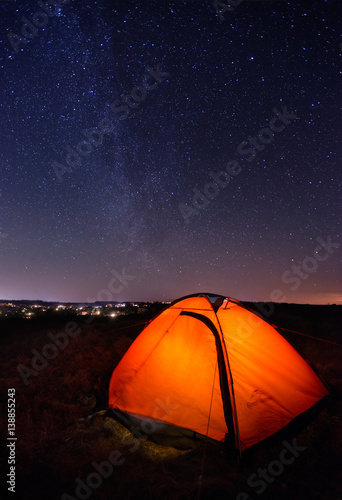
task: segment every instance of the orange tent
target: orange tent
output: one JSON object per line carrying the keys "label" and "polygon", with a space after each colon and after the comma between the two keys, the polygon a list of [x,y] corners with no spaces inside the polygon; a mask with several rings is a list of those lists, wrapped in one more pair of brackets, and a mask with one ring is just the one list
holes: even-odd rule
{"label": "orange tent", "polygon": [[162,430],[163,434],[189,436],[208,437],[218,441],[231,441],[239,450],[243,450],[277,432],[328,394],[328,390],[311,368],[292,346],[268,323],[235,299],[209,294],[200,294],[179,299],[155,318],[136,339],[113,372],[109,392],[109,407],[115,410],[124,422],[143,422],[147,434],[148,428]]}

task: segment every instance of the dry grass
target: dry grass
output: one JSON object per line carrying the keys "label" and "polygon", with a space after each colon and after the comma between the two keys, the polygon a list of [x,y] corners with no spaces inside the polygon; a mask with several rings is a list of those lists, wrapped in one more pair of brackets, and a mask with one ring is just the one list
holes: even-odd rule
{"label": "dry grass", "polygon": [[[76,478],[86,479],[94,470],[92,462],[100,463],[106,460],[115,449],[123,461],[121,465],[113,468],[113,473],[88,497],[92,499],[160,499],[185,500],[198,498],[201,470],[204,459],[204,471],[200,493],[200,499],[236,499],[241,491],[249,493],[251,498],[295,500],[300,499],[337,500],[342,498],[339,480],[339,468],[341,461],[342,378],[340,364],[342,350],[331,345],[292,335],[291,339],[318,368],[326,381],[334,387],[337,396],[297,437],[297,442],[308,448],[260,495],[247,484],[248,476],[277,458],[283,447],[280,440],[265,443],[248,454],[243,463],[238,466],[234,457],[228,455],[220,448],[202,448],[185,451],[159,446],[148,441],[135,439],[127,429],[100,413],[106,408],[110,376],[114,368],[142,328],[115,330],[112,322],[97,320],[87,325],[83,319],[77,318],[81,331],[36,377],[30,377],[28,385],[24,385],[17,371],[19,362],[29,367],[32,357],[31,348],[40,351],[48,341],[47,333],[61,331],[68,320],[15,320],[2,323],[1,351],[3,355],[0,397],[6,408],[8,387],[15,387],[17,395],[17,460],[16,469],[18,497],[22,500],[59,500],[64,492],[75,498]],[[341,308],[330,308],[291,306],[277,306],[273,319],[275,323],[342,343],[339,327],[341,323]],[[9,467],[3,464],[2,471]]]}

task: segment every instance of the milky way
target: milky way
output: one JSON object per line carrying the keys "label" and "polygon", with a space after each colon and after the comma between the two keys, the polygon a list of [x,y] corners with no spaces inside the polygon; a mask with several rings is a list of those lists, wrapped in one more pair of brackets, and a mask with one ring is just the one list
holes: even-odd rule
{"label": "milky way", "polygon": [[1,130],[0,165],[0,299],[30,299],[80,301],[107,297],[111,300],[168,300],[199,291],[225,294],[244,300],[273,300],[310,303],[342,303],[340,227],[341,215],[341,147],[338,136],[340,94],[338,82],[341,72],[342,48],[337,21],[341,13],[338,1],[300,2],[270,1],[201,2],[187,1],[61,1],[15,1],[1,2],[0,77]]}

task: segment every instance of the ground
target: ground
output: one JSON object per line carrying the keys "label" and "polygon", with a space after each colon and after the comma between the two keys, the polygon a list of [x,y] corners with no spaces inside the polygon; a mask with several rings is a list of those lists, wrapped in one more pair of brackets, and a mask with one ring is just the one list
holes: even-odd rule
{"label": "ground", "polygon": [[[341,368],[342,342],[341,328],[342,306],[307,306],[278,304],[268,319],[274,324],[312,335],[315,339],[287,332],[286,337],[307,358],[315,365],[323,379],[331,388],[333,396],[302,430],[290,429],[287,434],[263,443],[249,452],[238,465],[236,457],[220,446],[182,450],[160,446],[143,439],[137,439],[121,424],[105,416],[109,382],[113,369],[155,311],[113,319],[99,318],[87,323],[87,318],[60,316],[31,319],[0,320],[2,362],[1,366],[2,436],[2,485],[7,489],[5,474],[9,473],[7,438],[7,413],[8,389],[14,388],[16,393],[15,463],[16,495],[7,491],[7,497],[23,500],[118,499],[219,499],[342,500],[340,469],[342,458],[342,373]],[[60,335],[60,349],[45,349],[45,353],[53,358],[46,362],[39,355],[59,332],[65,332],[67,327],[70,337]],[[284,464],[280,459],[288,448],[287,457],[295,457]],[[35,355],[36,365],[31,367]],[[322,342],[318,337],[330,342]]]}

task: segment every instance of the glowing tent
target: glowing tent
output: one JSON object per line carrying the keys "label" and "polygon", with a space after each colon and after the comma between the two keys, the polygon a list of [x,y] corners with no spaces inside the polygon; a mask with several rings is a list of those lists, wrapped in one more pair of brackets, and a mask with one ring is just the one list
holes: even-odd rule
{"label": "glowing tent", "polygon": [[240,450],[244,450],[280,430],[297,416],[303,413],[329,393],[327,389],[312,369],[298,353],[272,326],[245,307],[237,300],[210,294],[200,294],[180,299],[158,315],[143,331],[133,343],[114,371],[111,379],[109,393],[109,407],[115,410],[123,422],[145,422],[145,428],[151,427],[171,436],[205,436],[218,441],[230,441]]}

